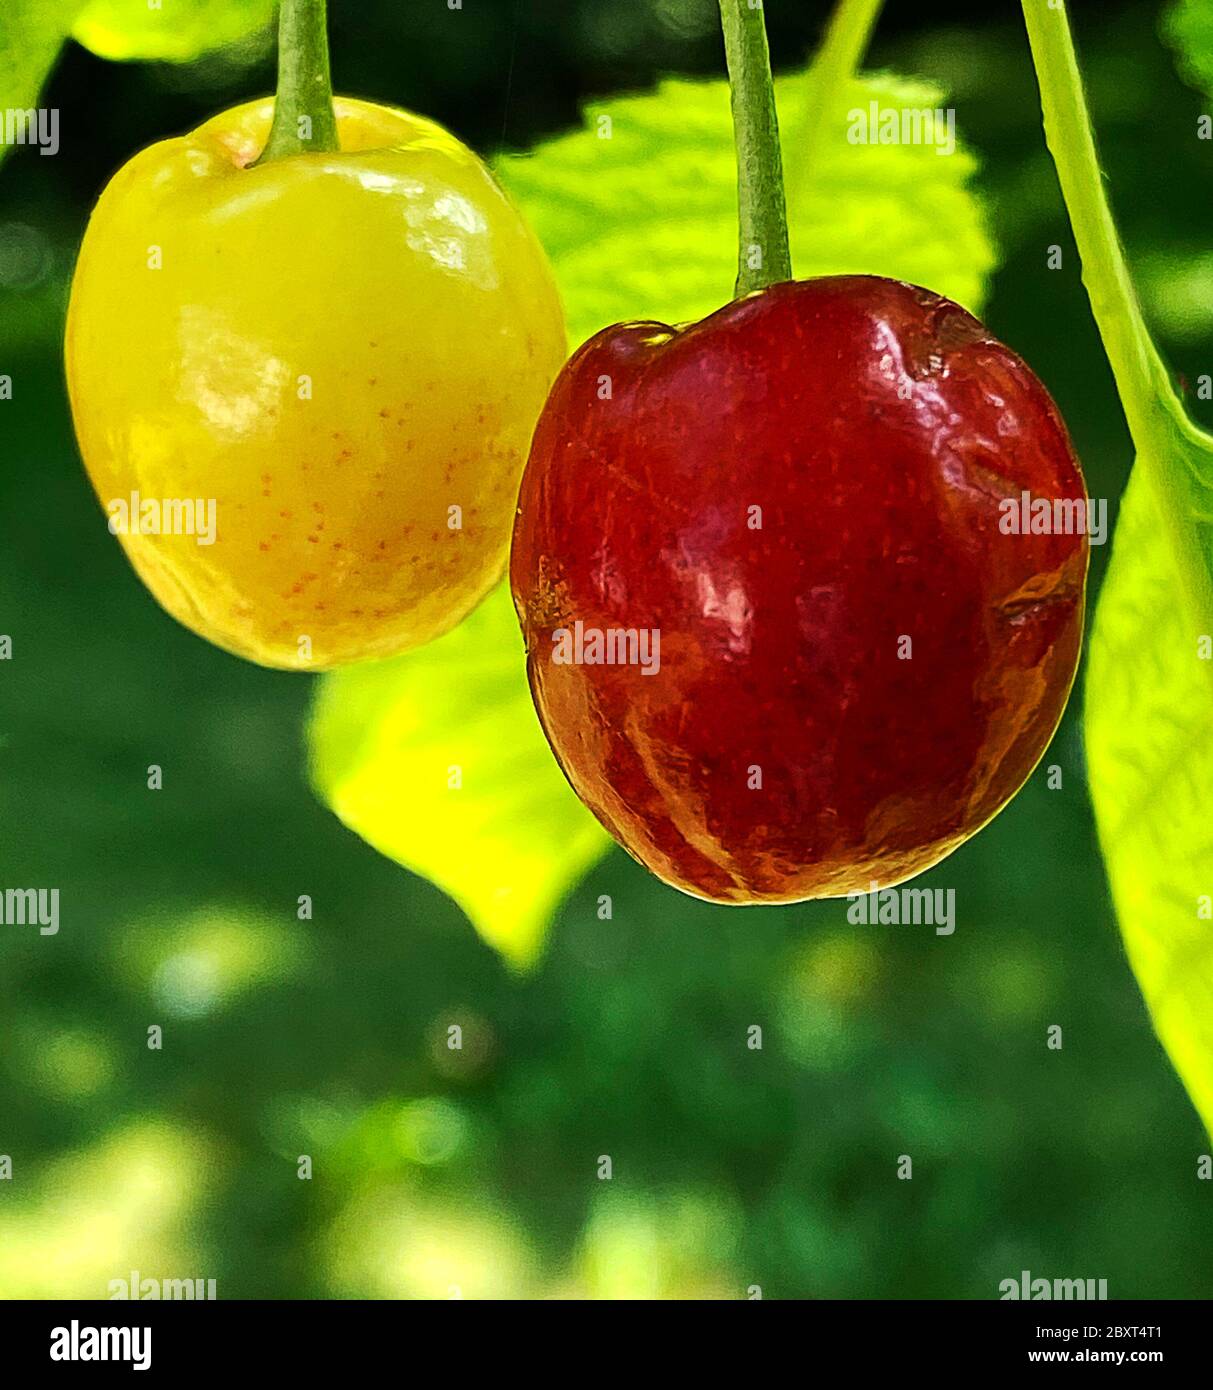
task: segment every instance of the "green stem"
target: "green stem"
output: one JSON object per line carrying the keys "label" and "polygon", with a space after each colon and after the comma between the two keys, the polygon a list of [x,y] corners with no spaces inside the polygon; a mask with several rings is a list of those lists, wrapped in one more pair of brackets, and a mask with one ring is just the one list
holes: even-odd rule
{"label": "green stem", "polygon": [[734,294],[738,297],[792,278],[781,156],[773,85],[763,11],[760,4],[751,9],[750,0],[719,0],[729,77],[738,169],[739,240],[738,275]]}
{"label": "green stem", "polygon": [[1041,96],[1046,138],[1057,172],[1082,265],[1083,281],[1113,374],[1144,479],[1154,498],[1186,604],[1200,625],[1213,613],[1213,566],[1207,541],[1213,521],[1208,480],[1213,470],[1213,439],[1189,419],[1145,324],[1106,196],[1083,86],[1066,12],[1044,0],[1021,0]]}
{"label": "green stem", "polygon": [[795,156],[791,192],[798,196],[806,184],[809,171],[817,168],[830,121],[838,118],[837,96],[856,73],[882,8],[883,0],[839,0],[820,48],[813,61],[807,81],[806,98],[794,140],[789,145]]}
{"label": "green stem", "polygon": [[1054,162],[1081,261],[1084,286],[1114,374],[1130,430],[1136,440],[1144,438],[1160,402],[1172,395],[1169,376],[1148,333],[1109,206],[1069,24],[1064,8],[1054,8],[1045,0],[1023,0],[1023,10],[1040,91],[1046,140]]}
{"label": "green stem", "polygon": [[278,79],[273,120],[268,140],[257,164],[309,152],[331,152],[341,148],[333,106],[326,22],[326,0],[281,0],[279,24]]}

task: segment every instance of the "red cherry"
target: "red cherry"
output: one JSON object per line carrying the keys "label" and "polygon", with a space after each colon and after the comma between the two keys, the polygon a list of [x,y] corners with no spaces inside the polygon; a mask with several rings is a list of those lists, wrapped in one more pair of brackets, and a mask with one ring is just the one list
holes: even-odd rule
{"label": "red cherry", "polygon": [[917,287],[877,277],[845,276],[772,286],[679,331],[657,323],[621,324],[598,333],[559,375],[535,432],[515,526],[510,575],[536,708],[558,761],[581,798],[628,851],[668,883],[696,896],[727,903],[788,902],[891,885],[929,868],[989,821],[1026,781],[1058,724],[1080,653],[1088,545],[1074,506],[1086,499],[1083,478],[1056,407],[1033,372],[959,305]]}

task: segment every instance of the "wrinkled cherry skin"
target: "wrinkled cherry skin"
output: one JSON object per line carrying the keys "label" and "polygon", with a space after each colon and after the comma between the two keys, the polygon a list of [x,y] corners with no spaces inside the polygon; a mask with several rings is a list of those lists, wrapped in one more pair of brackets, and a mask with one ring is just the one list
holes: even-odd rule
{"label": "wrinkled cherry skin", "polygon": [[[599,333],[566,364],[541,415],[521,489],[510,572],[535,704],[556,757],[579,796],[628,851],[665,881],[692,895],[723,903],[788,902],[892,885],[930,867],[987,823],[1024,783],[1056,730],[1080,654],[1088,549],[1085,534],[1013,534],[999,528],[1003,498],[1084,499],[1084,480],[1055,405],[1030,369],[958,305],[919,288],[876,277],[851,276],[775,285],[680,331],[655,323],[622,324]],[[556,633],[579,620],[590,629],[659,629],[660,666],[555,663]]]}

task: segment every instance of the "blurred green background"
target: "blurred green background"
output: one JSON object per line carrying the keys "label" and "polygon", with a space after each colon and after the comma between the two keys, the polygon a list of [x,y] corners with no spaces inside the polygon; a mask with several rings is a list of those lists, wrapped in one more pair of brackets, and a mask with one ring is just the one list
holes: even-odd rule
{"label": "blurred green background", "polygon": [[[311,678],[265,672],[220,653],[173,624],[145,594],[107,531],[74,449],[59,355],[67,280],[89,207],[112,172],[137,149],[273,84],[270,36],[190,65],[108,63],[69,44],[42,100],[62,110],[62,155],[17,150],[0,173],[0,369],[20,385],[0,415],[0,631],[13,637],[13,659],[0,666],[0,883],[61,888],[60,935],[0,926],[0,1153],[13,1157],[13,1180],[0,1182],[0,1296],[105,1296],[111,1278],[215,1277],[221,1297],[747,1297],[995,1297],[1004,1277],[1106,1278],[1112,1298],[1213,1295],[1213,1199],[1195,1169],[1209,1142],[1153,1034],[1112,917],[1083,781],[1077,695],[1046,760],[1064,768],[1064,789],[1047,791],[1042,770],[997,821],[924,882],[957,889],[957,933],[847,925],[845,903],[733,912],[680,897],[615,850],[568,899],[536,971],[513,976],[449,901],[344,830],[307,787],[302,742]],[[466,0],[463,12],[374,0],[332,15],[333,66],[340,89],[425,110],[486,154],[568,128],[583,98],[647,86],[661,73],[720,74],[715,0]],[[984,166],[979,182],[1004,259],[985,318],[1044,378],[1069,422],[1094,497],[1118,498],[1132,451],[1078,276],[1046,270],[1047,246],[1073,248],[1040,132],[1036,89],[1016,7],[889,6],[867,64],[942,81]],[[1073,6],[1114,206],[1164,351],[1189,382],[1213,369],[1213,264],[1208,247],[1210,148],[1185,138],[1208,103],[1183,85],[1157,35],[1153,4]],[[820,35],[825,4],[768,6],[775,68],[799,66]],[[295,919],[299,894],[313,896],[314,921]],[[164,1026],[164,1050],[147,1050],[148,1025]],[[913,1181],[896,1180],[898,1155],[913,1156]],[[148,765],[164,767],[163,790],[146,789]],[[1065,1029],[1060,1053],[1044,1046],[1050,1024]],[[313,1156],[313,1180],[296,1178],[297,1155]],[[450,1024],[463,1026],[464,1050],[446,1049]],[[613,921],[597,920],[602,893],[614,897]],[[1191,400],[1194,415],[1213,425],[1211,403]]]}

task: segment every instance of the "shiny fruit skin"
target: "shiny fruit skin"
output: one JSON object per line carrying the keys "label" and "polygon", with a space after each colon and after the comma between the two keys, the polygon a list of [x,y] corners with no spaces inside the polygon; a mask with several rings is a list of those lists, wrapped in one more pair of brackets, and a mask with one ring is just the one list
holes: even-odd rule
{"label": "shiny fruit skin", "polygon": [[[512,589],[526,644],[531,692],[552,748],[576,792],[626,849],[669,884],[707,900],[740,904],[841,896],[899,882],[935,864],[993,817],[1030,775],[1061,718],[1080,652],[1088,548],[1085,534],[1012,534],[1002,528],[1004,498],[1085,499],[1082,476],[1056,408],[1031,370],[960,307],[924,290],[877,277],[849,276],[778,285],[734,303],[685,330],[654,323],[624,324],[600,332],[565,365],[539,421],[521,491],[511,559]],[[621,628],[659,631],[659,669],[553,660],[578,620],[584,635]]]}
{"label": "shiny fruit skin", "polygon": [[432,639],[457,623],[489,590],[504,570],[517,488],[534,422],[567,348],[557,291],[541,248],[478,158],[440,126],[402,111],[338,98],[341,152],[306,154],[252,167],[269,131],[272,101],[230,109],[187,136],[145,149],[118,172],[100,197],[83,241],[71,291],[66,352],[69,392],[81,452],[101,504],[130,499],[215,499],[216,541],[203,546],[191,535],[122,534],[121,541],[136,571],[169,614],[219,646],[266,666],[318,669],[397,653]]}

